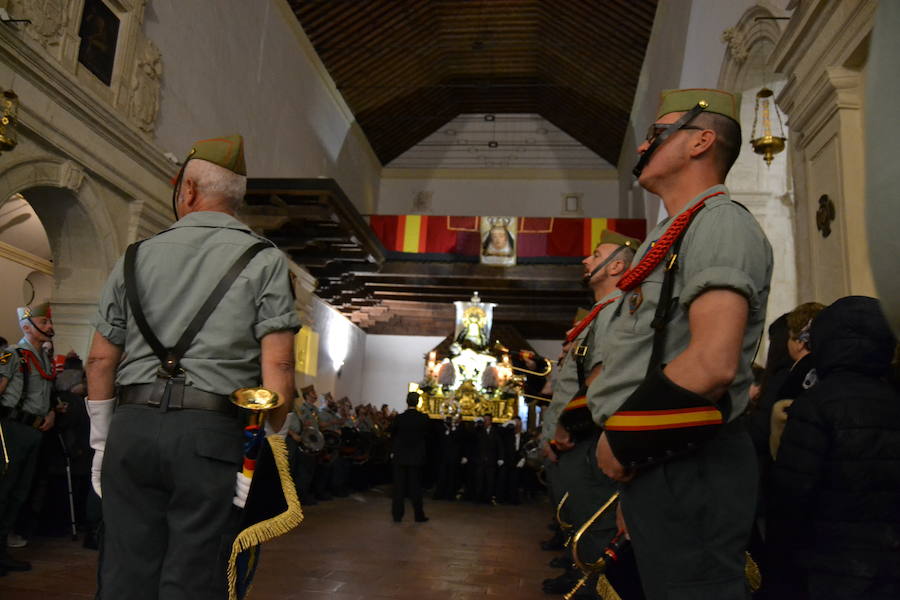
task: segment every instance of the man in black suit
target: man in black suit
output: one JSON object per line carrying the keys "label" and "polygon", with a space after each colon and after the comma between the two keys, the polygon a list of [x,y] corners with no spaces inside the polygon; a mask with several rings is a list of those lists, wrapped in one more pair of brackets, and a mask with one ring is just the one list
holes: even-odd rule
{"label": "man in black suit", "polygon": [[484,426],[477,432],[475,440],[476,478],[475,485],[475,500],[482,502],[496,503],[496,493],[498,469],[504,465],[503,447],[501,433],[497,427],[493,426],[491,413],[485,413],[483,417]]}
{"label": "man in black suit", "polygon": [[504,464],[500,469],[497,496],[501,503],[520,504],[519,486],[525,463],[524,445],[526,437],[522,430],[522,419],[517,415],[507,422],[503,432],[503,456]]}
{"label": "man in black suit", "polygon": [[392,437],[393,459],[393,493],[392,514],[395,522],[401,522],[404,512],[404,498],[408,496],[412,502],[416,522],[424,522],[428,520],[424,513],[423,506],[422,470],[426,462],[426,439],[429,429],[429,417],[416,409],[420,396],[414,392],[409,392],[406,399],[408,409],[395,418],[389,429]]}

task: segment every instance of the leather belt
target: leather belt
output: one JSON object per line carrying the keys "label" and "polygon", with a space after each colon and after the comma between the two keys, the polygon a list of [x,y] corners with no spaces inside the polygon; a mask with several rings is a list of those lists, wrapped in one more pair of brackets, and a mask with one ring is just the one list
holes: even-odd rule
{"label": "leather belt", "polygon": [[6,420],[12,421],[36,428],[43,422],[43,416],[30,413],[17,408],[3,407],[0,413],[0,417]]}
{"label": "leather belt", "polygon": [[[159,379],[155,383],[124,386],[119,391],[118,405],[142,405],[160,409],[164,411],[185,409],[214,411],[231,416],[237,416],[238,409],[230,400],[228,396],[206,392],[190,386],[183,386],[180,394],[174,395],[166,405],[162,406],[161,401],[165,394],[167,379]],[[171,400],[178,397],[177,403]]]}

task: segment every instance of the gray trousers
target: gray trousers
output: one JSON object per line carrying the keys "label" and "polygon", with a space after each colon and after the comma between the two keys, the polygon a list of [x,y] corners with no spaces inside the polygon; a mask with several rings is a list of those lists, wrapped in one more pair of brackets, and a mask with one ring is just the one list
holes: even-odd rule
{"label": "gray trousers", "polygon": [[103,462],[102,480],[104,528],[101,540],[98,598],[102,600],[221,600],[226,597],[225,563],[238,527],[240,510],[232,505],[236,476],[242,461],[242,427],[236,418],[210,411],[186,410],[163,412],[151,407],[127,405],[117,409],[112,420]]}
{"label": "gray trousers", "polygon": [[745,600],[751,597],[744,575],[745,555],[755,511],[757,490],[757,465],[751,438],[742,428],[731,426],[693,455],[648,468],[622,488],[622,508],[632,541],[645,594],[648,600]]}
{"label": "gray trousers", "polygon": [[[4,542],[6,537],[11,533],[21,507],[29,496],[37,464],[42,437],[42,433],[31,426],[4,419],[2,425],[6,447],[10,462],[5,473],[0,475],[0,542]],[[2,449],[0,449],[0,471],[2,471]],[[5,552],[5,547],[0,552]]]}

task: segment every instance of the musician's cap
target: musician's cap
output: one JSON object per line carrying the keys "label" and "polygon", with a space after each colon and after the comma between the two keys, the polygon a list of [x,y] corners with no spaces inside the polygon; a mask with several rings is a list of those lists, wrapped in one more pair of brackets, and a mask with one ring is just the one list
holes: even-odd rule
{"label": "musician's cap", "polygon": [[220,137],[197,141],[192,148],[185,160],[185,164],[191,159],[200,159],[210,162],[242,176],[247,175],[244,153],[243,137],[239,134]]}
{"label": "musician's cap", "polygon": [[624,246],[636,251],[640,245],[640,241],[636,239],[622,234],[609,229],[604,229],[601,234],[599,244],[613,244],[619,246]]}
{"label": "musician's cap", "polygon": [[51,318],[51,308],[49,303],[43,303],[33,306],[18,307],[17,312],[18,320],[20,321],[36,317],[44,317]]}
{"label": "musician's cap", "polygon": [[705,111],[723,115],[740,124],[740,111],[741,97],[740,93],[734,93],[722,90],[698,88],[690,89],[662,90],[659,109],[656,116],[657,119],[672,112],[686,112],[692,110],[699,102]]}

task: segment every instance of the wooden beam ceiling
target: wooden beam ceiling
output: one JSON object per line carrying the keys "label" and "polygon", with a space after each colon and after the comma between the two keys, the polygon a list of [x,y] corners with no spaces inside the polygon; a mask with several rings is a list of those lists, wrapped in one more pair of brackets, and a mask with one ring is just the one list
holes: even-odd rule
{"label": "wooden beam ceiling", "polygon": [[538,113],[612,164],[617,164],[656,8],[656,0],[482,0],[361,0],[349,1],[289,0],[295,14],[382,163],[386,164],[461,113]]}

